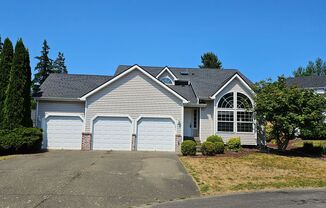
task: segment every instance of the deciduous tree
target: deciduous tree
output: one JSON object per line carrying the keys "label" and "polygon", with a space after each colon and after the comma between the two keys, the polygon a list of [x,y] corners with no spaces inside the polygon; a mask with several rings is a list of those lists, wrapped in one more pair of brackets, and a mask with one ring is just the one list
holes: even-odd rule
{"label": "deciduous tree", "polygon": [[299,130],[310,129],[320,125],[324,122],[325,117],[323,113],[326,108],[326,99],[310,90],[304,89],[300,89],[296,87],[286,87],[285,78],[280,76],[276,82],[268,81],[264,81],[257,84],[257,94],[255,100],[255,110],[257,114],[257,120],[262,121],[262,123],[267,124],[268,123],[272,125],[272,129],[270,133],[274,139],[276,139],[279,149],[285,150],[288,144],[289,140],[294,139]]}

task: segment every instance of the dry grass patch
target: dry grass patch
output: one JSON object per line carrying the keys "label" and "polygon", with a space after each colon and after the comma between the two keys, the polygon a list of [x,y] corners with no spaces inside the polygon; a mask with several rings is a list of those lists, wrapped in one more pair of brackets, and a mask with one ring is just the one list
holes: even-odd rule
{"label": "dry grass patch", "polygon": [[188,171],[193,177],[200,188],[202,194],[206,195],[219,193],[268,189],[293,188],[306,187],[326,187],[326,161],[324,160],[299,157],[290,157],[261,153],[255,153],[240,157],[179,157]]}
{"label": "dry grass patch", "polygon": [[326,147],[326,140],[297,140],[299,141],[295,141],[293,144],[293,146],[298,147],[303,147],[303,144],[306,143],[312,143],[313,145],[313,146],[317,147],[319,146]]}
{"label": "dry grass patch", "polygon": [[5,160],[15,157],[12,155],[8,156],[0,156],[0,162],[1,160]]}

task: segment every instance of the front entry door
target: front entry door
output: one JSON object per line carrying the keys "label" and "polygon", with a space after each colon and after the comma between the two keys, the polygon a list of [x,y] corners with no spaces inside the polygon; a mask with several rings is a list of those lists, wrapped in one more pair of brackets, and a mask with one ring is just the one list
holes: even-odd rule
{"label": "front entry door", "polygon": [[193,126],[194,114],[194,110],[190,108],[185,108],[184,111],[184,136],[189,137],[193,137]]}

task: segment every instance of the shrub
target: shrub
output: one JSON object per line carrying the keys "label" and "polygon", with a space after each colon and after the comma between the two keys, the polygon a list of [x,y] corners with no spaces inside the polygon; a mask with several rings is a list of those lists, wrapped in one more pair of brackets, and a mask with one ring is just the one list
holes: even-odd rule
{"label": "shrub", "polygon": [[241,147],[240,137],[233,137],[235,138],[230,138],[227,143],[228,148],[229,150],[238,151]]}
{"label": "shrub", "polygon": [[303,147],[296,149],[304,153],[314,155],[319,155],[326,154],[326,147],[322,146],[314,146],[314,144],[309,142],[304,142]]}
{"label": "shrub", "polygon": [[190,155],[194,156],[192,155],[196,155],[196,142],[191,140],[185,140],[187,141],[183,141],[181,145],[181,151],[184,156]]}
{"label": "shrub", "polygon": [[0,149],[2,154],[17,153],[24,153],[29,152],[36,151],[41,149],[42,141],[42,130],[37,128],[28,128],[20,127],[22,128],[18,128],[8,131],[0,131]]}
{"label": "shrub", "polygon": [[223,142],[222,137],[221,137],[217,135],[212,135],[210,136],[205,140],[213,143],[219,142]]}
{"label": "shrub", "polygon": [[215,153],[218,154],[223,154],[224,152],[224,142],[218,142],[214,143],[215,145]]}
{"label": "shrub", "polygon": [[210,141],[206,141],[202,144],[201,149],[201,151],[203,155],[210,156],[211,156],[215,155],[216,147],[215,143],[209,142]]}

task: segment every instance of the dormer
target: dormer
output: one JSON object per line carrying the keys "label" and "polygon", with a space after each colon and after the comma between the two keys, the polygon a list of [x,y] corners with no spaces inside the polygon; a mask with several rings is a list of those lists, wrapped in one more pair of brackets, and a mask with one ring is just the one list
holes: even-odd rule
{"label": "dormer", "polygon": [[158,79],[162,82],[167,85],[174,85],[176,80],[178,80],[176,76],[172,73],[168,67],[164,67],[161,71],[156,77]]}

